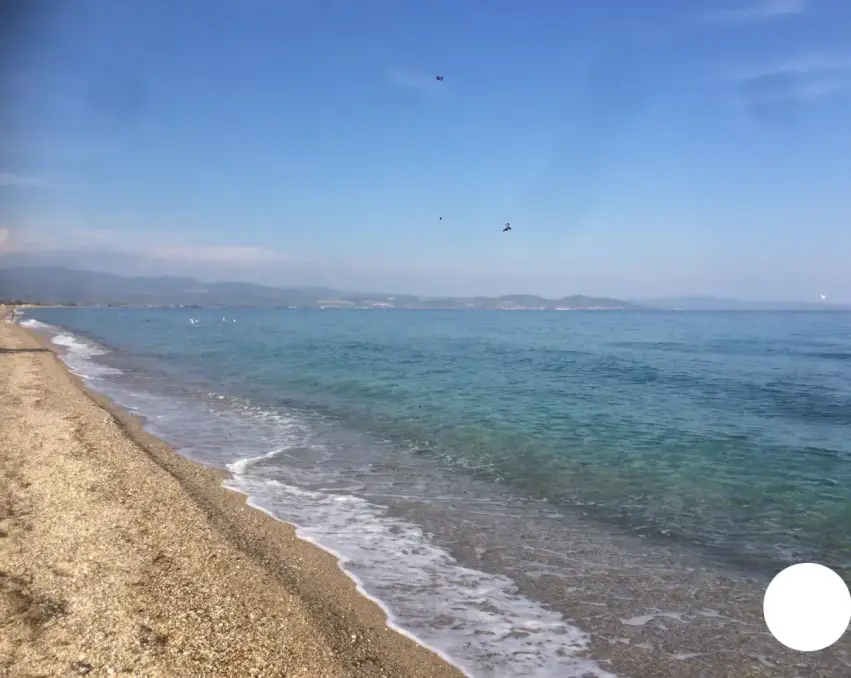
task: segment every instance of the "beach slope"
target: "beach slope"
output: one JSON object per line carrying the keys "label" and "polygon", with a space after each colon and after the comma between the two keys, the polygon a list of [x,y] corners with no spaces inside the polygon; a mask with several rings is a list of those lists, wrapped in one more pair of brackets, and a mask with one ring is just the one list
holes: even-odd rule
{"label": "beach slope", "polygon": [[0,324],[0,676],[107,675],[181,676],[325,676],[460,677],[461,673],[428,650],[388,628],[382,610],[358,593],[332,556],[296,538],[293,528],[245,505],[243,497],[220,488],[224,473],[189,462],[143,431],[138,420],[96,394],[88,393],[41,340],[13,324]]}

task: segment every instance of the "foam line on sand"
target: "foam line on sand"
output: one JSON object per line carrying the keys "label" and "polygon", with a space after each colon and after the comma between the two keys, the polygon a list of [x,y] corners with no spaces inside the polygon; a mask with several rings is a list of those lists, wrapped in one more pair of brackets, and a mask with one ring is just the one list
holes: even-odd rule
{"label": "foam line on sand", "polygon": [[221,487],[227,474],[189,461],[143,430],[140,420],[82,386],[41,339],[16,325],[0,322],[0,624],[0,676],[90,675],[199,676],[363,676],[460,678],[463,674],[432,652],[389,628],[383,610],[359,593],[331,554],[297,538],[294,528],[246,505],[245,497]]}

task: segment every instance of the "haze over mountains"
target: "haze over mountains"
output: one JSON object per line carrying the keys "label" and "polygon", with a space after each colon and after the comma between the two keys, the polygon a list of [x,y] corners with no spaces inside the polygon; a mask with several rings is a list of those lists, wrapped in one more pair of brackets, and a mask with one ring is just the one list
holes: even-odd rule
{"label": "haze over mountains", "polygon": [[759,302],[696,296],[657,300],[625,300],[577,295],[548,299],[535,295],[518,294],[493,297],[432,297],[344,291],[323,287],[304,287],[284,288],[241,282],[204,282],[188,277],[130,277],[101,272],[78,270],[55,266],[0,266],[0,300],[18,300],[31,303],[52,304],[152,306],[252,306],[431,309],[604,310],[777,310],[851,310],[851,306],[831,303],[783,302]]}
{"label": "haze over mountains", "polygon": [[694,295],[667,299],[643,300],[634,302],[645,307],[664,310],[703,311],[790,310],[851,310],[851,305],[833,303],[828,300],[812,302],[800,301],[756,301]]}
{"label": "haze over mountains", "polygon": [[621,300],[575,295],[558,299],[547,299],[533,295],[509,295],[497,297],[427,297],[343,291],[320,287],[283,288],[238,282],[202,282],[192,278],[176,277],[128,277],[99,272],[74,270],[62,267],[23,266],[0,268],[0,299],[50,304],[186,306],[274,306],[362,308],[503,309],[627,309],[639,306]]}

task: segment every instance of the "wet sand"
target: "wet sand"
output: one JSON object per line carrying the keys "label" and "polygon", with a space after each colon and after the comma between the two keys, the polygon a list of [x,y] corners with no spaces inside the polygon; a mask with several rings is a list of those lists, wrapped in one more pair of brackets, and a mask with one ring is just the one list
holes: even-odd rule
{"label": "wet sand", "polygon": [[459,678],[462,674],[433,653],[387,627],[383,610],[359,593],[331,555],[297,538],[293,528],[245,505],[243,497],[220,487],[225,474],[186,460],[143,429],[139,420],[83,386],[39,339],[13,324],[0,323],[0,636],[0,676],[20,678],[60,675],[366,677]]}

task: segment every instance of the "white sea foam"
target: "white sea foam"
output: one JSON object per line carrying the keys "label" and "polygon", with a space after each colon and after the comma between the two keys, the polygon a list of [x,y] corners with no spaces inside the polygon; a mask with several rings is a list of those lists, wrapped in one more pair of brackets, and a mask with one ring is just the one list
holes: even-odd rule
{"label": "white sea foam", "polygon": [[390,517],[386,509],[355,496],[309,491],[248,473],[251,459],[229,465],[234,477],[225,485],[248,496],[250,504],[295,525],[299,537],[331,552],[362,593],[383,607],[393,628],[432,649],[471,676],[486,678],[514,676],[545,678],[613,677],[595,662],[583,656],[589,641],[587,633],[565,621],[564,617],[521,595],[513,581],[503,576],[484,573],[459,564],[448,552],[434,545],[417,525]]}
{"label": "white sea foam", "polygon": [[[331,552],[361,592],[383,608],[392,628],[433,650],[474,678],[522,676],[533,678],[616,678],[585,655],[590,638],[584,631],[566,622],[563,616],[520,594],[512,579],[467,568],[438,546],[416,525],[390,516],[386,508],[339,491],[310,491],[264,477],[264,461],[292,454],[297,447],[317,454],[311,434],[300,419],[248,405],[231,412],[209,410],[199,402],[186,402],[132,389],[102,378],[122,372],[94,361],[110,351],[64,330],[52,337],[52,342],[65,349],[62,357],[71,370],[84,377],[98,380],[96,386],[122,405],[149,417],[149,430],[168,439],[194,440],[180,449],[200,461],[239,451],[246,456],[228,465],[233,477],[225,485],[246,495],[250,504],[274,517],[296,524],[299,537]],[[207,417],[207,435],[197,439]]]}
{"label": "white sea foam", "polygon": [[99,355],[105,355],[107,351],[81,339],[69,333],[64,333],[56,335],[52,339],[53,343],[65,347],[71,351],[82,357],[90,358]]}
{"label": "white sea foam", "polygon": [[97,363],[93,359],[98,356],[106,355],[109,351],[90,342],[65,331],[50,338],[53,343],[66,349],[60,356],[70,370],[79,376],[90,379],[111,375],[122,374],[121,370]]}
{"label": "white sea foam", "polygon": [[35,319],[28,318],[21,321],[18,324],[22,327],[33,329],[44,330],[49,330],[52,326],[42,322]]}
{"label": "white sea foam", "polygon": [[265,454],[254,457],[244,458],[227,465],[228,469],[233,473],[237,475],[243,475],[252,466],[263,461],[265,461],[286,453],[286,448],[278,448]]}

